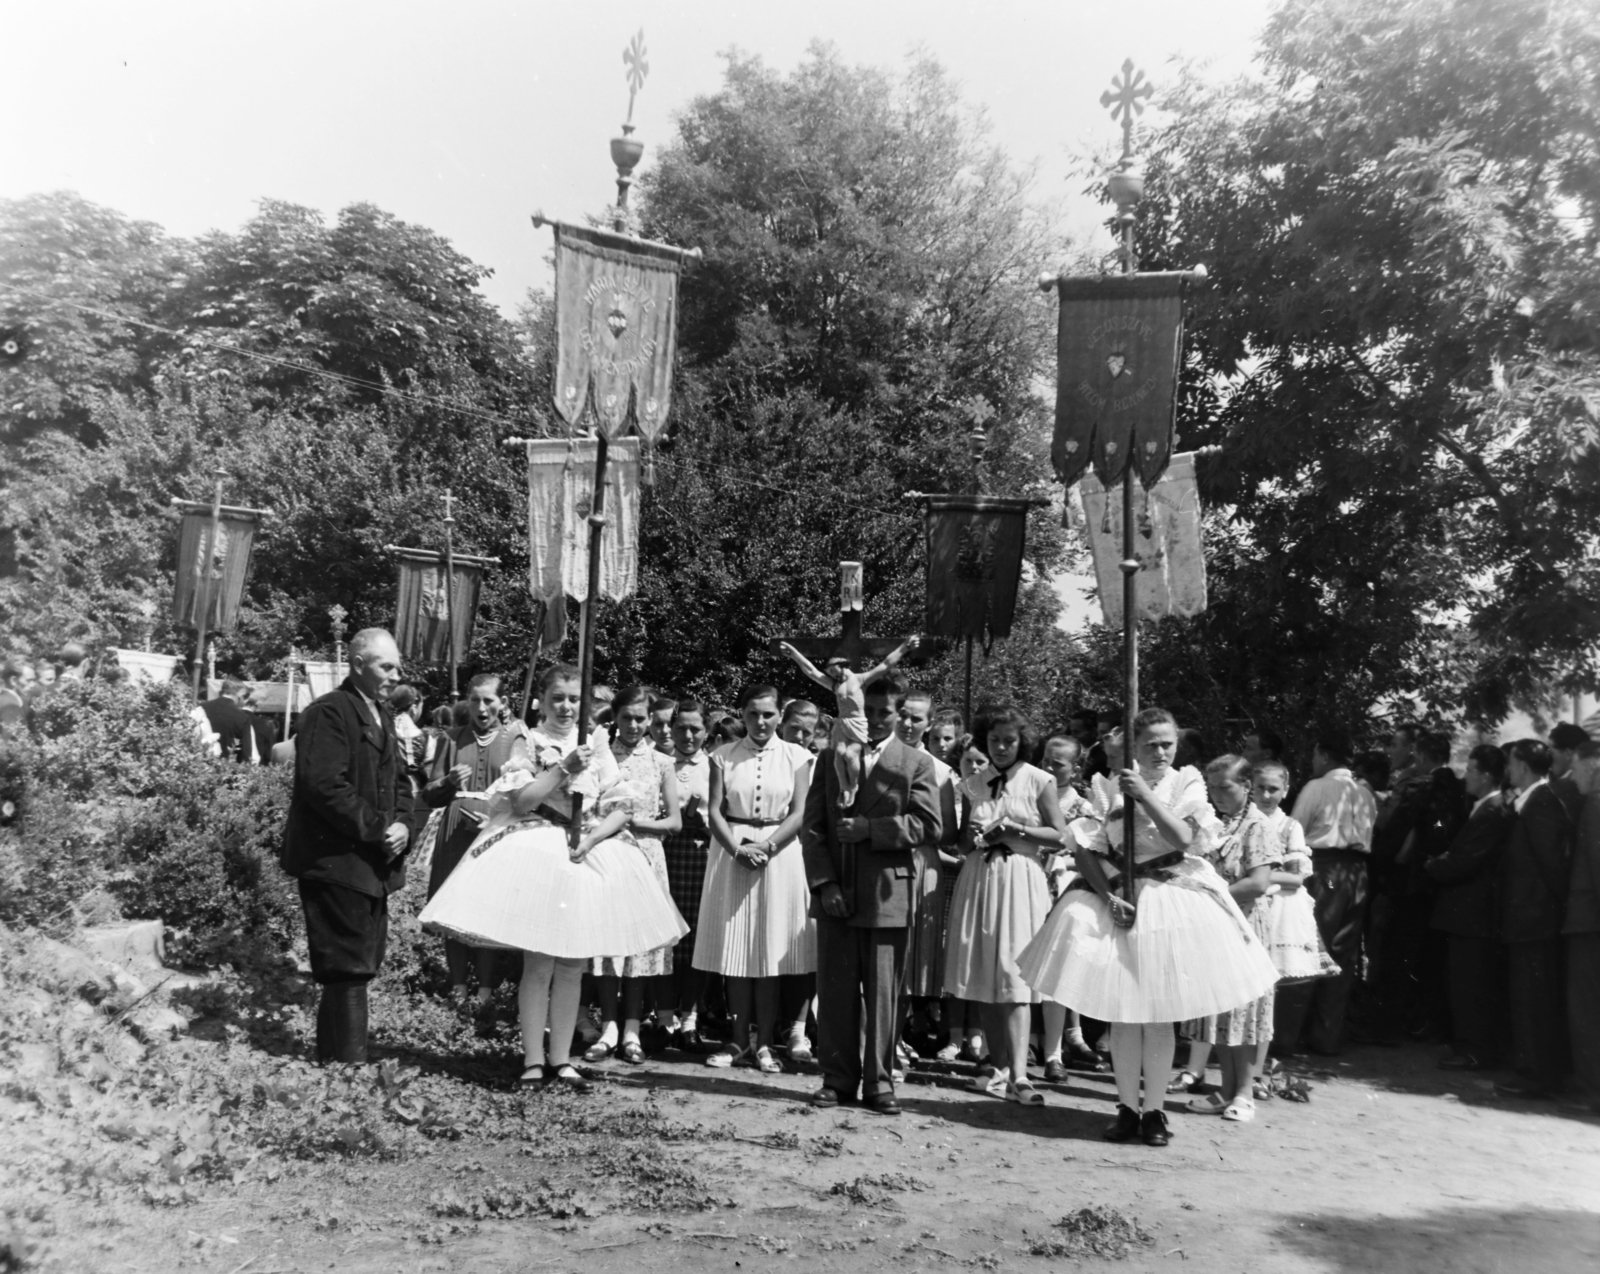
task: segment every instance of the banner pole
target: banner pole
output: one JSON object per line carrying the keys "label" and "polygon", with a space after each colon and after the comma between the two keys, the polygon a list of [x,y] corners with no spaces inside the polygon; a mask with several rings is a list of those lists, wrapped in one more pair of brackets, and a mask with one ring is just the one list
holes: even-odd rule
{"label": "banner pole", "polygon": [[201,680],[205,672],[205,653],[210,593],[209,583],[212,573],[212,560],[219,535],[225,470],[219,466],[215,471],[214,497],[204,547],[196,563],[196,576],[194,592],[196,608],[196,640],[192,678],[194,699],[197,705],[204,701],[201,691]]}
{"label": "banner pole", "polygon": [[292,710],[295,698],[295,651],[292,645],[289,651],[287,682],[287,695],[284,712],[283,733],[283,740],[287,741],[289,737]]}
{"label": "banner pole", "polygon": [[[601,431],[598,435],[589,527],[589,556],[587,566],[587,595],[581,609],[580,628],[580,698],[577,737],[579,746],[586,744],[593,687],[593,636],[600,586],[602,539],[604,526],[605,482],[608,457],[608,439]],[[569,844],[575,850],[581,835],[582,795],[573,794],[571,800],[571,824],[569,830]]]}
{"label": "banner pole", "polygon": [[973,729],[972,714],[973,647],[973,636],[969,633],[965,639],[965,673],[963,711],[963,730],[968,733]]}
{"label": "banner pole", "polygon": [[453,568],[453,542],[452,531],[455,520],[452,514],[452,498],[450,490],[446,489],[443,498],[445,507],[444,526],[445,615],[447,630],[450,696],[453,704],[458,697],[458,680],[457,673],[458,657],[453,590],[454,579]]}

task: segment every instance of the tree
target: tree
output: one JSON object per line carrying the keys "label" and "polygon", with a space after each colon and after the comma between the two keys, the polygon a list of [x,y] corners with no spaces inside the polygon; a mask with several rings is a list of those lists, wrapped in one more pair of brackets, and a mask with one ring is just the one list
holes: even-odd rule
{"label": "tree", "polygon": [[1191,304],[1185,441],[1222,444],[1222,458],[1201,465],[1202,494],[1222,513],[1212,535],[1213,607],[1201,620],[1157,633],[1151,650],[1154,684],[1201,686],[1216,716],[1360,720],[1375,706],[1410,697],[1435,712],[1500,718],[1514,696],[1536,695],[1555,681],[1592,688],[1600,679],[1592,643],[1600,608],[1595,522],[1600,512],[1600,270],[1595,253],[1600,206],[1600,20],[1592,6],[1560,0],[1316,0],[1279,8],[1263,37],[1262,75],[1214,88],[1187,73],[1164,99],[1171,122],[1153,133],[1139,231],[1145,269],[1207,264],[1212,279]]}

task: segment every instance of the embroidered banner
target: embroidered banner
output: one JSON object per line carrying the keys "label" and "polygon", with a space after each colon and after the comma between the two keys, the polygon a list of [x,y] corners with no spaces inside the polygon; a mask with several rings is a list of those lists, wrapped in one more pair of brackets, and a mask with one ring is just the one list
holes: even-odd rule
{"label": "embroidered banner", "polygon": [[1132,455],[1136,474],[1147,487],[1161,476],[1171,452],[1183,326],[1182,290],[1186,274],[1162,274],[1059,279],[1058,386],[1052,462],[1061,481],[1069,486],[1091,465],[1104,486],[1119,483]]}
{"label": "embroidered banner", "polygon": [[987,649],[994,639],[1007,637],[1011,629],[1024,552],[1026,519],[1032,500],[969,495],[936,495],[926,497],[925,529],[927,558],[926,631],[931,635],[975,638]]}
{"label": "embroidered banner", "polygon": [[319,698],[337,688],[347,674],[346,666],[334,661],[313,661],[307,660],[303,665],[313,698]]}
{"label": "embroidered banner", "polygon": [[217,526],[216,542],[211,544],[211,513],[209,508],[185,507],[181,518],[172,620],[176,626],[196,630],[199,611],[195,595],[197,582],[203,583],[208,602],[205,625],[210,633],[228,632],[235,624],[248,572],[258,518],[242,510],[224,508]]}
{"label": "embroidered banner", "polygon": [[451,625],[455,628],[457,660],[464,659],[469,651],[485,567],[490,564],[484,559],[456,554],[453,559],[453,589],[446,590],[446,572],[442,554],[425,550],[392,549],[399,561],[398,593],[394,636],[404,659],[441,664],[450,658],[449,634]]}
{"label": "embroidered banner", "polygon": [[675,344],[677,286],[684,254],[678,249],[602,230],[555,223],[555,293],[558,351],[553,405],[570,429],[577,430],[588,404],[608,440],[626,433],[630,420],[650,448],[664,429],[670,405]]}
{"label": "embroidered banner", "polygon": [[[1135,578],[1139,618],[1156,619],[1171,615],[1190,616],[1203,612],[1208,602],[1201,533],[1201,511],[1196,482],[1194,452],[1173,455],[1165,474],[1146,495],[1141,486],[1133,492],[1136,523],[1135,554],[1141,566]],[[1092,551],[1104,622],[1115,627],[1122,623],[1122,495],[1120,485],[1109,494],[1094,474],[1085,474],[1078,486],[1083,530]]]}
{"label": "embroidered banner", "polygon": [[[589,515],[592,505],[597,443],[594,439],[529,440],[527,451],[530,592],[535,599],[553,604],[562,596],[583,602],[588,592]],[[629,438],[609,442],[600,581],[601,594],[619,601],[637,589],[639,506],[639,439]]]}

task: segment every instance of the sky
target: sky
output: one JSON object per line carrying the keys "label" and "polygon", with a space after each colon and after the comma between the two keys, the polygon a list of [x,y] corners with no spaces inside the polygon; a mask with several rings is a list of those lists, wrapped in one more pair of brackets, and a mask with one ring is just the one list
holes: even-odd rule
{"label": "sky", "polygon": [[1127,56],[1156,83],[1172,80],[1174,56],[1198,59],[1217,77],[1246,72],[1270,0],[1128,0],[1112,5],[1075,0],[901,0],[612,3],[419,3],[415,0],[255,0],[24,4],[12,0],[0,37],[0,198],[65,188],[182,236],[239,228],[265,196],[333,213],[362,200],[444,235],[465,255],[495,271],[484,292],[509,314],[531,286],[548,284],[549,230],[533,231],[530,212],[574,219],[615,196],[607,145],[628,111],[623,49],[642,27],[650,71],[633,113],[647,171],[685,103],[720,86],[724,51],[734,46],[785,72],[799,64],[812,40],[830,40],[849,63],[894,68],[920,45],[954,74],[968,103],[986,109],[996,141],[1020,164],[1037,163],[1040,199],[1063,199],[1064,225],[1092,238],[1099,214],[1068,173],[1075,158],[1118,137],[1097,99]]}
{"label": "sky", "polygon": [[[0,38],[0,199],[63,188],[184,237],[240,228],[264,197],[309,206],[332,218],[340,208],[363,201],[444,235],[463,254],[494,271],[482,290],[507,315],[533,286],[549,286],[550,231],[531,227],[531,212],[573,220],[615,198],[608,146],[628,111],[623,49],[642,28],[650,72],[633,110],[647,172],[685,104],[720,87],[726,50],[737,48],[784,72],[797,66],[814,40],[829,41],[850,64],[896,69],[919,47],[940,61],[960,85],[965,102],[986,112],[993,138],[1019,166],[1036,165],[1035,197],[1059,204],[1062,228],[1093,244],[1104,212],[1082,195],[1081,157],[1117,143],[1119,132],[1098,101],[1127,57],[1158,86],[1173,80],[1176,58],[1194,60],[1216,79],[1245,74],[1274,0],[986,0],[820,0],[496,3],[467,0],[448,6],[408,0],[203,0],[12,3]],[[1074,630],[1099,617],[1088,579],[1069,575],[1053,581],[1064,601],[1063,627]]]}

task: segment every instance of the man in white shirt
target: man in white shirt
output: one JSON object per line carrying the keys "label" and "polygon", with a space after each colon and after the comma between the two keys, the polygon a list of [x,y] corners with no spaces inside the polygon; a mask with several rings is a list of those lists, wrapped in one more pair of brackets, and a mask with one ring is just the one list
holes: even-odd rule
{"label": "man in white shirt", "polygon": [[1356,978],[1369,889],[1368,863],[1377,808],[1371,792],[1354,778],[1348,766],[1352,748],[1344,732],[1330,730],[1319,734],[1312,754],[1313,779],[1300,791],[1292,815],[1301,824],[1313,858],[1314,876],[1308,887],[1313,893],[1319,930],[1332,958],[1341,966],[1339,975],[1310,982],[1302,1008],[1294,1002],[1302,997],[1291,996],[1285,1016],[1282,1045],[1293,1048],[1303,1019],[1307,1016],[1311,1051],[1330,1056],[1342,1051],[1348,1001]]}

